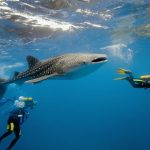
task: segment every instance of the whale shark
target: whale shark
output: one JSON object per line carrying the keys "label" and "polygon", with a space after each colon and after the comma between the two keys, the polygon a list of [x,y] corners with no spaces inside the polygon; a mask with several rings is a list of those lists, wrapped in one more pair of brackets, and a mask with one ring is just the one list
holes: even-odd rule
{"label": "whale shark", "polygon": [[28,68],[26,71],[20,72],[14,72],[13,78],[9,79],[0,79],[0,96],[1,98],[4,94],[6,90],[8,85],[14,83],[20,85],[24,83],[29,83],[36,84],[48,79],[56,79],[63,80],[61,79],[70,80],[77,79],[87,75],[97,70],[100,66],[106,62],[107,62],[107,56],[104,54],[84,53],[73,53],[69,54],[66,54],[51,58],[41,61],[37,58],[32,56],[27,56],[26,59],[28,64]]}

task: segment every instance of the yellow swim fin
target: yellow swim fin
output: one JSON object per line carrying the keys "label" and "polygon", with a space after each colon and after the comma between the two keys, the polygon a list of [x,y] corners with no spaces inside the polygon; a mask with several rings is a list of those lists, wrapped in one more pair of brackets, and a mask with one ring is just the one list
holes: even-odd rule
{"label": "yellow swim fin", "polygon": [[113,80],[126,80],[127,77],[123,77],[121,78],[116,78]]}
{"label": "yellow swim fin", "polygon": [[131,73],[131,71],[120,68],[117,70],[118,75],[119,74],[126,74]]}

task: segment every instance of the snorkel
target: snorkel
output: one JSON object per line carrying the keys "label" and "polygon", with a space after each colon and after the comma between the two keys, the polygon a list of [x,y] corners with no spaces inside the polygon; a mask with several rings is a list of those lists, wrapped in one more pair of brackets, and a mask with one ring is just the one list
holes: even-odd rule
{"label": "snorkel", "polygon": [[34,107],[37,103],[37,101],[34,101],[32,97],[27,97],[21,96],[17,99],[20,99],[17,101],[24,102],[25,105],[24,108],[28,108],[33,109]]}
{"label": "snorkel", "polygon": [[32,97],[28,97],[20,96],[19,99],[21,101],[25,101],[29,100],[29,101],[34,99]]}

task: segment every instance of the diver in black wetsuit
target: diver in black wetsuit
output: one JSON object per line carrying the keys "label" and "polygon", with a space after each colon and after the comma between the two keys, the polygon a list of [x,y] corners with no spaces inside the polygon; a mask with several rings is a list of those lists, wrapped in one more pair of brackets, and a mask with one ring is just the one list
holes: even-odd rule
{"label": "diver in black wetsuit", "polygon": [[123,69],[119,69],[116,71],[120,74],[126,74],[129,76],[121,78],[117,78],[114,80],[125,80],[129,81],[131,85],[135,88],[146,88],[144,89],[150,88],[150,75],[145,75],[138,78],[134,78],[134,77],[131,71]]}
{"label": "diver in black wetsuit", "polygon": [[15,133],[15,139],[14,139],[6,150],[11,150],[11,149],[16,143],[19,139],[21,135],[21,131],[20,124],[21,126],[28,117],[29,116],[29,112],[26,110],[29,108],[33,109],[32,108],[36,105],[36,101],[32,101],[34,100],[32,98],[20,97],[19,96],[19,100],[16,100],[15,103],[15,109],[11,111],[7,122],[7,130],[0,138],[0,142],[5,138],[13,133]]}
{"label": "diver in black wetsuit", "polygon": [[7,132],[3,134],[0,138],[0,142],[5,138],[10,135],[14,132],[16,137],[15,138],[11,143],[7,149],[7,150],[11,150],[11,149],[19,139],[21,135],[21,132],[20,125],[24,123],[25,119],[27,119],[29,114],[25,109],[21,108],[17,108],[11,112],[10,111],[10,115],[7,122]]}

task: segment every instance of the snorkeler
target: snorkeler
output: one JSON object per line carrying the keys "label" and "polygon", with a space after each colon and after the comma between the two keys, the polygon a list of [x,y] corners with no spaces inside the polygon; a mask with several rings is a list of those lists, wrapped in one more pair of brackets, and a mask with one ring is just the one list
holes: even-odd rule
{"label": "snorkeler", "polygon": [[7,130],[0,138],[0,142],[5,138],[10,135],[14,132],[16,137],[15,138],[11,143],[7,149],[5,150],[11,150],[11,149],[16,143],[19,139],[21,135],[21,131],[20,124],[21,126],[28,117],[29,116],[29,112],[27,110],[28,108],[32,108],[34,107],[36,103],[34,102],[32,98],[20,97],[19,98],[19,99],[15,101],[14,105],[16,106],[14,110],[11,111],[7,122]]}
{"label": "snorkeler", "polygon": [[117,78],[114,80],[125,80],[129,81],[131,85],[135,88],[146,88],[144,89],[149,88],[150,88],[150,75],[147,75],[141,76],[138,78],[134,78],[134,77],[131,71],[123,69],[119,69],[116,71],[120,74],[125,74],[128,76],[121,78]]}

